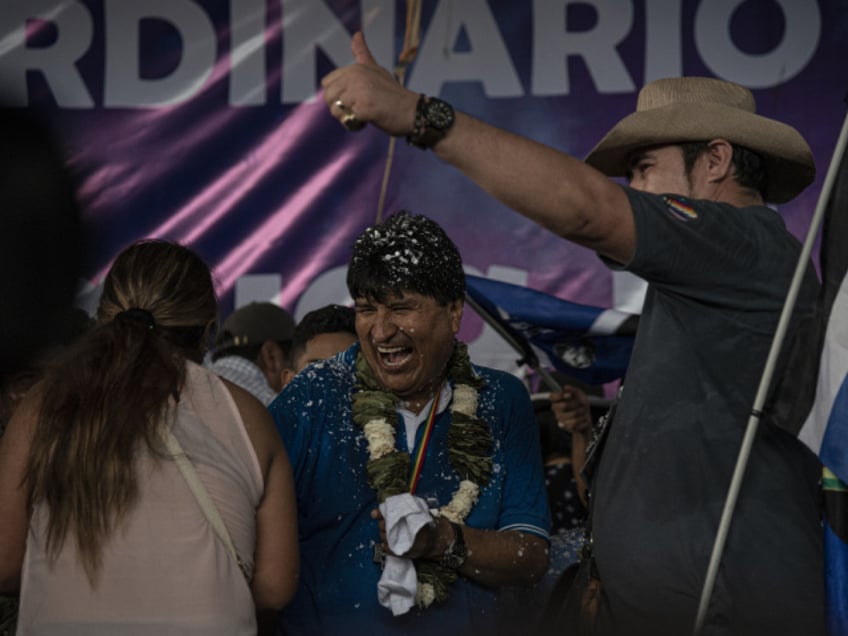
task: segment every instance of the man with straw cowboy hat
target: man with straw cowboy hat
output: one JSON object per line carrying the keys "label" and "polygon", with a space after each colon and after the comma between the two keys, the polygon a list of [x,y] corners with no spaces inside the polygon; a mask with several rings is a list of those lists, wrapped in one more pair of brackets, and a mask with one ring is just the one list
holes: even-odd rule
{"label": "man with straw cowboy hat", "polygon": [[[788,202],[812,182],[816,169],[807,143],[793,127],[756,114],[753,96],[745,87],[712,78],[670,78],[649,83],[639,93],[637,110],[613,127],[585,161],[477,120],[435,98],[409,92],[374,62],[361,33],[351,41],[356,63],[329,73],[322,82],[330,113],[352,131],[368,124],[431,151],[516,211],[566,239],[594,250],[612,268],[630,271],[648,281],[649,286],[629,372],[591,479],[593,554],[603,589],[594,625],[602,634],[691,634],[719,521],[751,408],[801,248],[776,212],[764,204]],[[823,578],[817,459],[797,438],[771,423],[766,412],[753,446],[702,630],[702,634],[820,634],[824,631]],[[819,281],[808,267],[790,328],[811,311]],[[609,176],[626,176],[628,187],[613,182]]]}

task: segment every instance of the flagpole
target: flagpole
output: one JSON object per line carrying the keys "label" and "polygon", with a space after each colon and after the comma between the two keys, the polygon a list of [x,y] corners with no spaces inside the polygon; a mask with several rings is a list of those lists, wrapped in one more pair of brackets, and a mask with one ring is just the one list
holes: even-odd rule
{"label": "flagpole", "polygon": [[817,234],[825,212],[848,141],[848,113],[840,133],[805,241],[794,274],[772,343],[740,450],[715,540],[703,588],[694,628],[694,636],[700,635],[713,590],[721,558],[738,496],[763,407],[792,314]]}
{"label": "flagpole", "polygon": [[475,300],[470,294],[466,293],[466,300],[475,312],[482,318],[511,346],[522,356],[517,362],[519,365],[526,364],[538,372],[541,377],[552,391],[559,391],[561,388],[553,378],[546,370],[542,369],[537,357],[529,346],[523,346],[521,342],[506,328],[498,322],[493,320],[487,319],[489,312]]}

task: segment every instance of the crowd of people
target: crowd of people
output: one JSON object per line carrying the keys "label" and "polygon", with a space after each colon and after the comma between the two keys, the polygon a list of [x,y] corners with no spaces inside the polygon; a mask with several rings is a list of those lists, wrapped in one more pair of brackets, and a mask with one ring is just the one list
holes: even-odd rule
{"label": "crowd of people", "polygon": [[[634,113],[620,120],[584,161],[481,122],[439,99],[410,92],[374,62],[361,33],[351,41],[356,63],[331,72],[322,82],[328,110],[351,133],[369,125],[431,152],[516,211],[568,240],[593,249],[610,268],[631,271],[650,283],[630,367],[611,413],[596,419],[583,388],[567,382],[535,410],[527,385],[512,374],[476,365],[457,336],[464,309],[465,278],[459,249],[431,216],[401,211],[362,231],[353,245],[346,278],[353,308],[330,304],[296,320],[271,302],[246,305],[219,324],[210,267],[190,248],[165,240],[138,240],[118,254],[107,275],[95,318],[44,362],[31,351],[3,376],[36,369],[15,391],[0,444],[0,593],[20,596],[16,630],[21,634],[570,634],[691,634],[716,530],[745,425],[800,247],[767,202],[782,203],[802,192],[816,174],[809,149],[797,130],[756,114],[752,93],[737,84],[709,78],[671,78],[644,86]],[[824,634],[823,574],[818,461],[796,438],[770,423],[758,433],[703,628],[703,635]],[[792,324],[811,311],[819,282],[809,267]]]}

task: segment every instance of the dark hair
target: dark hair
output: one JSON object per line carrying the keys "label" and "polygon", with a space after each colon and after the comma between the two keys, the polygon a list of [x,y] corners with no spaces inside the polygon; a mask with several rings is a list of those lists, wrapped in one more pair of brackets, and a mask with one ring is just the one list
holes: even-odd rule
{"label": "dark hair", "polygon": [[355,312],[353,308],[336,304],[330,304],[309,312],[302,318],[295,328],[293,340],[295,346],[304,345],[311,339],[318,335],[329,333],[345,332],[356,335],[355,320]]}
{"label": "dark hair", "polygon": [[357,337],[355,325],[355,310],[351,307],[335,304],[330,304],[311,311],[304,315],[296,327],[293,336],[291,351],[291,368],[294,368],[294,364],[298,357],[305,351],[307,342],[318,335],[337,332],[349,333]]}
{"label": "dark hair", "polygon": [[32,502],[44,501],[50,513],[46,540],[48,553],[55,557],[70,533],[74,536],[83,568],[94,582],[105,542],[137,500],[138,492],[135,457],[142,443],[156,454],[162,451],[158,436],[173,399],[178,399],[185,377],[185,358],[201,360],[207,328],[215,322],[218,308],[209,267],[190,249],[167,241],[151,240],[135,243],[118,255],[107,276],[97,312],[98,325],[86,332],[45,374],[38,418],[27,469]]}
{"label": "dark hair", "polygon": [[[759,154],[743,146],[732,144],[733,151],[734,177],[739,185],[757,191],[765,201],[768,188],[768,178],[765,163]],[[678,144],[682,151],[687,174],[691,171],[697,158],[708,150],[709,144],[705,141],[697,141]]]}
{"label": "dark hair", "polygon": [[355,241],[347,275],[348,290],[353,298],[369,298],[379,301],[384,300],[388,295],[411,291],[433,298],[443,306],[465,297],[465,277],[459,252],[456,246],[436,222],[422,215],[413,215],[406,211],[400,211],[382,223],[367,228]]}

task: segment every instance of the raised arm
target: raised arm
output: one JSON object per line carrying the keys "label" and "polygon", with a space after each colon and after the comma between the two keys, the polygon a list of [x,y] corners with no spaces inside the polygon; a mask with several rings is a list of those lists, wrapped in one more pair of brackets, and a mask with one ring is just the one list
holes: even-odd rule
{"label": "raised arm", "polygon": [[[457,111],[454,124],[443,138],[433,146],[433,151],[444,161],[454,166],[493,196],[526,217],[567,239],[585,246],[619,262],[627,262],[632,254],[635,240],[634,226],[629,202],[622,188],[600,172],[574,157],[528,139],[490,125]],[[332,115],[341,121],[349,113],[393,136],[406,136],[413,130],[419,95],[398,84],[389,72],[377,65],[361,33],[356,33],[351,43],[356,63],[332,72],[323,78],[324,98]]]}

